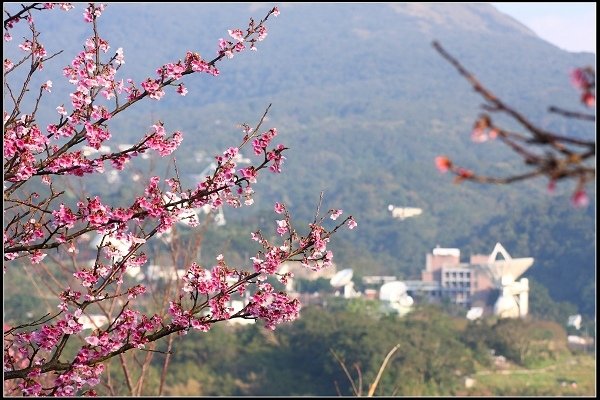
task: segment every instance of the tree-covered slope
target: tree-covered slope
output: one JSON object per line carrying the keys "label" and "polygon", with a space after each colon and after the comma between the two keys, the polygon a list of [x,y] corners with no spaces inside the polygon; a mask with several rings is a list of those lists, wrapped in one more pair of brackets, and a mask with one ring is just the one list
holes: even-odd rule
{"label": "tree-covered slope", "polygon": [[[445,153],[466,167],[501,175],[522,169],[521,161],[495,141],[474,145],[469,137],[472,124],[478,115],[480,100],[465,80],[431,48],[431,41],[437,39],[490,89],[541,126],[561,133],[590,138],[594,133],[593,125],[576,124],[546,112],[548,105],[577,109],[578,93],[570,86],[568,75],[571,68],[596,62],[593,54],[564,52],[535,36],[530,30],[486,4],[296,4],[281,4],[281,15],[269,23],[269,35],[254,54],[244,53],[219,64],[220,77],[193,76],[185,80],[190,92],[185,98],[172,93],[159,102],[149,102],[110,123],[116,141],[129,142],[143,133],[159,118],[169,131],[180,129],[185,133],[184,146],[176,153],[179,170],[200,173],[211,161],[196,157],[200,153],[209,156],[240,141],[239,122],[255,123],[269,103],[273,104],[266,126],[279,128],[281,142],[290,147],[282,176],[266,176],[256,188],[257,196],[255,208],[242,211],[225,210],[229,220],[249,224],[273,219],[269,213],[273,201],[285,201],[300,219],[311,220],[321,191],[325,192],[323,208],[337,206],[354,215],[359,225],[357,231],[340,234],[333,246],[337,263],[363,274],[392,273],[404,278],[417,278],[427,253],[436,245],[462,248],[465,260],[471,252],[489,252],[499,240],[513,256],[537,258],[529,274],[549,287],[552,297],[577,303],[582,311],[593,312],[595,288],[590,282],[595,275],[595,191],[591,207],[584,211],[574,209],[567,203],[572,184],[560,185],[557,196],[547,196],[545,180],[498,187],[469,184],[456,185],[434,169],[433,158]],[[245,27],[250,16],[260,19],[270,6],[257,4],[109,4],[98,26],[114,48],[124,47],[126,63],[121,75],[139,81],[154,74],[156,67],[183,57],[186,50],[198,51],[207,59],[216,54],[218,38],[227,36],[227,29]],[[81,22],[81,9],[38,21],[49,51],[64,49],[64,53],[47,64],[47,70],[67,64],[89,33]],[[392,219],[387,205],[422,207],[423,215],[402,221]],[[69,100],[56,68],[54,98],[58,104]],[[98,184],[95,190],[110,191],[108,184]],[[54,118],[52,106],[44,118]],[[510,127],[519,127],[499,116]]]}

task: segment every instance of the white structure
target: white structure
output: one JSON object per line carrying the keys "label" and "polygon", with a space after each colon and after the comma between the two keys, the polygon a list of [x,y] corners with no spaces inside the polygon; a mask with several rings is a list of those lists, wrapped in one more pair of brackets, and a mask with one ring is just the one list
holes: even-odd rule
{"label": "white structure", "polygon": [[[344,287],[343,294],[344,298],[351,298],[356,297],[359,295],[354,289],[354,284],[352,281],[353,273],[353,269],[345,269],[338,272],[331,278],[330,283],[335,289]],[[338,295],[338,292],[335,294]]]}
{"label": "white structure", "polygon": [[484,311],[483,307],[471,307],[468,311],[466,315],[466,319],[473,321],[482,317]]}
{"label": "white structure", "polygon": [[579,314],[575,314],[577,315],[571,315],[568,317],[568,321],[567,326],[571,326],[575,327],[575,329],[579,330],[581,327],[582,320],[582,316]]}
{"label": "white structure", "polygon": [[[529,284],[527,278],[523,278],[518,281],[516,279],[520,277],[534,262],[533,257],[513,259],[499,242],[497,243],[486,264],[481,266],[489,274],[495,287],[501,290],[501,294],[496,302],[494,306],[494,314],[502,318],[510,318],[525,317],[528,313],[528,302]],[[504,260],[497,260],[499,254],[503,256]]]}
{"label": "white structure", "polygon": [[396,311],[401,316],[405,315],[411,310],[414,303],[413,298],[407,294],[407,287],[405,283],[400,281],[392,281],[381,286],[379,294],[379,299],[388,307]]}
{"label": "white structure", "polygon": [[438,246],[438,247],[434,248],[432,252],[433,256],[441,256],[456,257],[458,260],[460,257],[460,249],[456,248],[442,248]]}
{"label": "white structure", "polygon": [[402,220],[422,214],[422,208],[406,207],[396,207],[390,204],[387,209],[392,213],[392,217]]}
{"label": "white structure", "polygon": [[83,330],[93,330],[101,328],[104,325],[108,323],[108,318],[104,315],[88,315],[83,314],[78,318],[78,322],[83,325]]}

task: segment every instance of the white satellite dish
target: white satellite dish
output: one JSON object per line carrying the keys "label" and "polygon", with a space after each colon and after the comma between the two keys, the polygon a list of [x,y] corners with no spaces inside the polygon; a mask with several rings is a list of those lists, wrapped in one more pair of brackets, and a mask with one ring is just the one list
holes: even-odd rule
{"label": "white satellite dish", "polygon": [[353,270],[351,269],[345,269],[338,272],[331,278],[330,282],[331,286],[338,288],[338,287],[342,287],[350,283],[352,279],[353,275]]}
{"label": "white satellite dish", "polygon": [[[526,258],[512,258],[500,243],[497,243],[489,257],[487,265],[483,265],[481,266],[490,276],[497,287],[500,288],[507,285],[516,280],[528,269],[532,266],[534,259],[530,257]],[[498,259],[498,254],[502,255],[503,259]]]}
{"label": "white satellite dish", "polygon": [[401,301],[399,300],[406,295],[407,288],[405,283],[400,281],[394,281],[383,284],[380,288],[380,292],[379,297],[381,301],[397,302]]}
{"label": "white satellite dish", "polygon": [[517,318],[519,315],[519,308],[517,303],[514,297],[509,293],[503,293],[499,297],[494,306],[494,313],[501,318]]}
{"label": "white satellite dish", "polygon": [[468,311],[466,315],[466,319],[473,321],[477,319],[482,317],[484,311],[483,307],[471,307]]}
{"label": "white satellite dish", "polygon": [[385,307],[393,309],[401,316],[407,314],[411,309],[414,303],[414,299],[407,293],[407,285],[401,281],[393,281],[383,284],[380,288],[379,297],[380,301],[384,302],[386,305]]}
{"label": "white satellite dish", "polygon": [[581,327],[582,320],[582,316],[579,314],[575,314],[577,315],[571,315],[568,317],[568,321],[567,325],[575,327],[575,329],[579,330]]}
{"label": "white satellite dish", "polygon": [[406,294],[404,294],[398,301],[399,305],[403,307],[411,307],[414,303],[414,301],[412,297]]}

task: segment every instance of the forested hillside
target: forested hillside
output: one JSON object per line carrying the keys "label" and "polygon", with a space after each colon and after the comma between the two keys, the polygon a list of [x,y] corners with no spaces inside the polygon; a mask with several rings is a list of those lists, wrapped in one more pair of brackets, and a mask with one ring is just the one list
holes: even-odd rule
{"label": "forested hillside", "polygon": [[[560,185],[555,196],[547,195],[545,179],[498,188],[471,184],[456,185],[436,171],[433,161],[437,154],[446,154],[470,168],[502,175],[522,169],[521,161],[494,141],[476,145],[469,140],[471,127],[478,114],[480,100],[467,83],[430,46],[436,38],[498,95],[543,127],[579,137],[593,138],[595,126],[572,122],[546,112],[549,105],[578,108],[578,93],[570,86],[568,74],[572,68],[595,63],[594,54],[573,54],[561,50],[536,37],[530,30],[485,4],[283,4],[280,16],[271,24],[268,38],[257,47],[260,55],[242,54],[237,62],[220,64],[220,77],[203,76],[185,80],[190,92],[186,97],[168,96],[158,105],[146,104],[134,113],[110,121],[114,139],[126,142],[160,119],[169,131],[180,129],[185,133],[184,145],[176,154],[179,170],[200,172],[211,162],[209,157],[240,139],[239,123],[257,121],[269,104],[273,104],[266,125],[278,128],[280,141],[289,146],[282,176],[270,176],[256,187],[256,204],[250,211],[224,210],[229,224],[207,241],[202,255],[209,261],[225,246],[245,258],[249,250],[241,239],[256,227],[272,220],[272,201],[285,201],[298,219],[312,220],[322,190],[325,208],[336,206],[353,215],[360,226],[354,234],[341,233],[332,247],[339,267],[352,268],[359,274],[395,274],[402,278],[416,278],[424,265],[425,254],[437,245],[461,248],[465,261],[471,253],[489,252],[498,241],[515,257],[533,257],[537,260],[527,275],[547,286],[553,299],[573,301],[584,313],[594,314],[595,294],[595,191],[589,208],[577,211],[569,203],[572,184]],[[123,47],[126,61],[120,75],[139,81],[154,74],[155,67],[183,57],[188,49],[209,57],[216,53],[218,38],[227,36],[227,29],[244,26],[250,16],[260,18],[268,6],[239,4],[114,4],[108,7],[99,27],[114,48]],[[53,36],[51,51],[66,50],[50,62],[64,67],[78,49],[69,47],[90,35],[82,24],[71,25],[61,18],[39,21],[41,31]],[[422,207],[423,215],[402,221],[392,219],[387,205]],[[55,82],[54,98],[69,101],[60,77],[51,77]],[[111,192],[113,185],[100,181],[85,190]],[[127,190],[114,190],[112,195],[127,201]],[[151,164],[142,164],[135,167],[147,174]],[[164,172],[165,165],[153,164],[154,171]],[[65,18],[82,18],[77,12]]]}

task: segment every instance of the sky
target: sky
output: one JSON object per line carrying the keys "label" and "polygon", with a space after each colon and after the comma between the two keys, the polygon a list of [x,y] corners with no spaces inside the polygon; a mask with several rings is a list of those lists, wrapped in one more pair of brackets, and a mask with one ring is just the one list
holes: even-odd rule
{"label": "sky", "polygon": [[498,3],[492,2],[494,6],[502,12],[511,16],[531,29],[541,38],[567,51],[576,52],[584,51],[596,53],[596,3],[589,2],[571,3]]}

